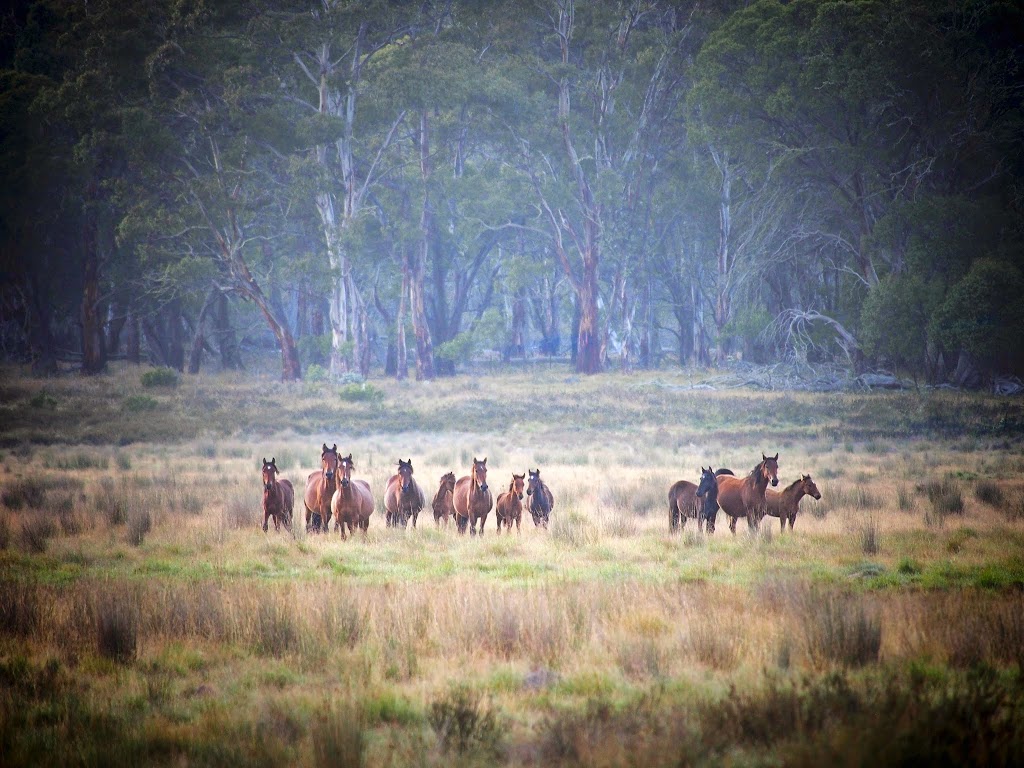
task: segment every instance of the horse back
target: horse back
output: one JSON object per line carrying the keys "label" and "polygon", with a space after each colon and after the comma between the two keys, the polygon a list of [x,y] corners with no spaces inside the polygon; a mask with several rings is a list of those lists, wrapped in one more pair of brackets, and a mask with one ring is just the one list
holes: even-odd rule
{"label": "horse back", "polygon": [[731,475],[720,475],[718,479],[718,503],[721,509],[728,515],[732,517],[746,517],[746,507],[743,497],[744,480]]}
{"label": "horse back", "polygon": [[279,480],[281,498],[284,511],[290,515],[292,513],[294,504],[294,489],[292,483],[286,479]]}

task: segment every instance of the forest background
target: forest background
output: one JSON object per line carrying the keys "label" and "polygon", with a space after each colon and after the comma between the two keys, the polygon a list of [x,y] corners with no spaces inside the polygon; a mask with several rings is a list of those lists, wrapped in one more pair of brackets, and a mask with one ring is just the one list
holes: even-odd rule
{"label": "forest background", "polygon": [[747,361],[834,362],[856,372],[881,368],[925,382],[977,386],[1024,368],[1024,163],[1021,152],[1023,11],[1019,3],[964,0],[689,2],[540,0],[497,2],[306,2],[167,0],[15,1],[0,20],[0,276],[0,354],[48,375],[67,364],[93,374],[116,358],[186,369],[243,367],[248,354],[279,350],[282,379],[370,372],[429,380],[472,358],[569,357],[578,372]]}

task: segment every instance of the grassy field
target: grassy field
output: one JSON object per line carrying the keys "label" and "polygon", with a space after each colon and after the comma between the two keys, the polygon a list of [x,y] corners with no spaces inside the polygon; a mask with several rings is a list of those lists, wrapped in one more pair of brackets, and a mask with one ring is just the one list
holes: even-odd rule
{"label": "grassy field", "polygon": [[[89,379],[30,380],[11,368],[0,371],[0,765],[535,765],[554,766],[1022,764],[1024,748],[1024,401],[951,392],[810,394],[699,390],[694,375],[672,372],[578,378],[562,367],[419,383],[375,380],[367,384],[281,383],[257,376],[189,376],[176,386],[144,387],[135,368]],[[321,442],[337,443],[379,498],[398,458],[410,458],[429,499],[443,473],[467,474],[472,458],[486,456],[495,495],[517,473],[539,466],[557,499],[550,529],[496,536],[493,511],[480,538],[436,528],[428,509],[414,531],[387,530],[379,505],[366,537],[260,531],[260,459],[273,457],[298,490],[318,461]],[[670,534],[666,490],[677,479],[697,480],[701,464],[747,472],[766,453],[778,451],[780,486],[811,473],[824,498],[803,500],[795,532],[780,534],[777,519],[732,537],[720,515],[715,535]]]}

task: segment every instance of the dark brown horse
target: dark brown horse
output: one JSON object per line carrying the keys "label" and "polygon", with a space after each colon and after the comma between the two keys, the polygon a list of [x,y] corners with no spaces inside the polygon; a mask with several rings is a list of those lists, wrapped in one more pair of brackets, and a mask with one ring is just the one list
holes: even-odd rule
{"label": "dark brown horse", "polygon": [[320,469],[309,474],[304,494],[306,532],[327,532],[331,513],[331,501],[336,489],[336,474],[339,462],[336,443],[331,449],[324,443],[322,449]]}
{"label": "dark brown horse", "polygon": [[530,499],[528,507],[536,526],[547,528],[554,503],[553,496],[548,486],[541,480],[539,468],[535,470],[528,470],[528,485],[526,493]]}
{"label": "dark brown horse", "polygon": [[483,533],[486,517],[493,505],[493,497],[487,486],[486,475],[487,471],[486,458],[479,461],[474,458],[471,474],[457,480],[453,494],[453,501],[459,533],[465,533],[468,525],[471,535],[476,535],[476,527],[479,522],[481,536]]}
{"label": "dark brown horse", "polygon": [[817,500],[821,500],[821,495],[810,475],[802,475],[800,479],[794,482],[780,492],[766,491],[766,514],[780,519],[781,530],[785,530],[788,519],[790,531],[792,531],[799,509],[799,503],[804,495],[808,495]]}
{"label": "dark brown horse", "polygon": [[521,531],[522,504],[525,474],[519,475],[513,473],[509,489],[498,496],[495,507],[497,522],[497,529],[500,534],[503,522],[509,534],[511,532],[512,523],[515,522],[517,533]]}
{"label": "dark brown horse", "polygon": [[425,497],[421,488],[413,477],[413,468],[411,460],[406,461],[398,460],[398,472],[390,478],[386,486],[384,502],[386,513],[386,527],[396,526],[407,527],[410,516],[415,529],[419,513],[425,505]]}
{"label": "dark brown horse", "polygon": [[442,521],[442,519],[446,527],[450,518],[455,516],[455,512],[453,502],[453,494],[456,482],[456,479],[453,472],[448,472],[440,478],[439,488],[434,497],[432,503],[432,507],[436,524],[439,526]]}
{"label": "dark brown horse", "polygon": [[718,497],[718,480],[710,465],[707,469],[701,468],[701,478],[698,485],[684,480],[676,482],[670,489],[668,496],[670,519],[670,531],[675,531],[685,527],[686,519],[696,518],[699,531],[703,531],[706,523],[708,533],[714,533],[717,514],[719,508]]}
{"label": "dark brown horse", "polygon": [[736,521],[741,517],[747,517],[749,530],[757,530],[766,508],[765,493],[769,482],[774,488],[778,483],[777,475],[778,469],[778,453],[773,457],[768,457],[762,454],[762,459],[745,478],[739,478],[729,474],[725,474],[720,470],[718,476],[718,501],[721,508],[730,518],[729,529],[735,535]]}
{"label": "dark brown horse", "polygon": [[359,529],[365,533],[368,529],[369,518],[374,510],[374,502],[368,483],[360,479],[353,480],[350,473],[355,468],[351,453],[348,456],[340,459],[338,473],[340,477],[334,494],[331,501],[331,509],[335,517],[335,528],[340,531],[342,539],[346,539],[346,525],[350,534]]}
{"label": "dark brown horse", "polygon": [[294,488],[288,479],[277,480],[278,469],[275,456],[268,463],[264,456],[262,470],[263,492],[263,531],[268,532],[268,520],[273,516],[275,531],[280,531],[281,523],[285,525],[286,530],[291,530],[294,499]]}

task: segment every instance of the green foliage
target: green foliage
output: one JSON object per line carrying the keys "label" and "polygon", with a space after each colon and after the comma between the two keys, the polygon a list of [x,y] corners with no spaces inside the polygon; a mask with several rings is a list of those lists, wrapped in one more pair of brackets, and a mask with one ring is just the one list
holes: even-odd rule
{"label": "green foliage", "polygon": [[873,287],[864,302],[861,312],[861,340],[867,354],[889,360],[895,368],[908,370],[916,375],[924,372],[928,324],[942,297],[941,286],[936,282],[929,283],[919,275],[905,273],[886,277]]}
{"label": "green foliage", "polygon": [[383,401],[385,397],[385,393],[380,389],[369,383],[364,382],[360,384],[353,383],[342,386],[338,391],[338,395],[340,399],[347,402],[366,403],[379,403]]}
{"label": "green foliage", "polygon": [[131,413],[138,413],[156,410],[159,405],[159,401],[149,395],[141,394],[132,394],[124,398],[124,406],[125,410]]}
{"label": "green foliage", "polygon": [[929,330],[932,339],[951,354],[963,350],[987,367],[1009,366],[1024,357],[1024,303],[1020,299],[1024,292],[1024,274],[1016,265],[990,258],[975,260],[966,276],[952,287],[932,319]]}
{"label": "green foliage", "polygon": [[496,753],[500,732],[497,712],[481,693],[464,686],[456,686],[445,695],[431,702],[427,717],[428,722],[433,730],[443,751],[454,750],[461,755],[471,751],[492,754]]}
{"label": "green foliage", "polygon": [[154,387],[176,387],[179,382],[179,375],[174,369],[166,367],[159,367],[143,372],[140,378],[142,386],[151,388]]}

